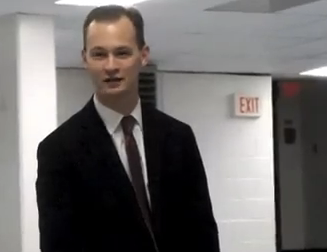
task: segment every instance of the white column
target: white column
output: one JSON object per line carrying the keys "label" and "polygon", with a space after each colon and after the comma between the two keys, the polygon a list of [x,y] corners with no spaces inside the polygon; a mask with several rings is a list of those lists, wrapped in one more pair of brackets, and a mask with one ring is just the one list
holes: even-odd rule
{"label": "white column", "polygon": [[56,85],[55,62],[54,29],[52,18],[48,17],[21,14],[1,17],[0,22],[0,109],[0,252],[35,252],[39,250],[38,214],[36,203],[35,184],[37,168],[36,152],[38,143],[57,126]]}

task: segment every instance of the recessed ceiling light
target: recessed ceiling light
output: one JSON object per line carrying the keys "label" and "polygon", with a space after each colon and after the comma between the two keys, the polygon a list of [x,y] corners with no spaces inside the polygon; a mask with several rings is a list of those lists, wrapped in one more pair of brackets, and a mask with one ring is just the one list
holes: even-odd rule
{"label": "recessed ceiling light", "polygon": [[323,67],[322,67],[315,69],[314,69],[300,73],[300,75],[310,76],[321,77],[327,77],[327,66]]}
{"label": "recessed ceiling light", "polygon": [[58,0],[60,1],[56,1],[55,4],[61,5],[65,5],[84,6],[93,6],[93,7],[109,5],[113,4],[125,6],[132,6],[141,2],[148,1],[146,0]]}

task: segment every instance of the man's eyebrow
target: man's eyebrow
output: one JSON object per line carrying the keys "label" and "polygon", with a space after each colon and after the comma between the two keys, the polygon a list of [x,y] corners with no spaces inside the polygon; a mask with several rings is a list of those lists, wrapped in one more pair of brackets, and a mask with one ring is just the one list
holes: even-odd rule
{"label": "man's eyebrow", "polygon": [[91,48],[91,51],[98,51],[96,50],[101,51],[105,51],[107,50],[103,47],[97,46],[93,48]]}
{"label": "man's eyebrow", "polygon": [[[120,46],[114,49],[115,51],[126,50],[131,50],[133,49],[128,46]],[[91,48],[91,51],[107,51],[107,49],[103,47],[99,46],[95,46],[97,47]]]}
{"label": "man's eyebrow", "polygon": [[116,48],[114,49],[116,50],[131,50],[131,48],[127,46],[120,46]]}

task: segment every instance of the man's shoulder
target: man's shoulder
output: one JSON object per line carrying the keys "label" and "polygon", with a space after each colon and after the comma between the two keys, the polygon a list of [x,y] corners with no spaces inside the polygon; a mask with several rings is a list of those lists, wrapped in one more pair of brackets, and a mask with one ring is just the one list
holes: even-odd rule
{"label": "man's shoulder", "polygon": [[179,131],[183,131],[187,130],[187,131],[191,129],[191,127],[186,123],[176,118],[161,111],[157,109],[155,109],[155,116],[158,122],[163,126],[168,129]]}
{"label": "man's shoulder", "polygon": [[70,141],[70,139],[73,139],[76,134],[77,134],[80,127],[82,118],[81,111],[79,111],[73,115],[68,119],[60,125],[43,139],[40,143],[40,146],[56,145],[61,146],[66,142]]}

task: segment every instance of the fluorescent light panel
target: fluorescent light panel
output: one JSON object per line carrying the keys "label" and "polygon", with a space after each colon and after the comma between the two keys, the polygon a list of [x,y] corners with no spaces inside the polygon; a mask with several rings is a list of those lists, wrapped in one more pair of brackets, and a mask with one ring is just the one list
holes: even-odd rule
{"label": "fluorescent light panel", "polygon": [[148,0],[58,0],[60,1],[56,1],[55,4],[61,5],[65,5],[84,6],[91,6],[95,7],[100,6],[115,4],[116,5],[128,6],[132,6],[138,3],[143,2]]}
{"label": "fluorescent light panel", "polygon": [[311,70],[300,73],[300,75],[310,76],[321,77],[327,77],[327,66],[323,67],[322,67],[315,69]]}

